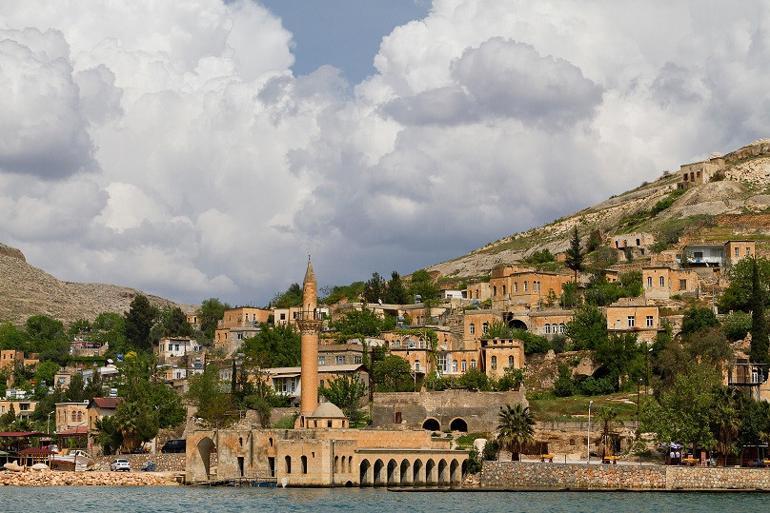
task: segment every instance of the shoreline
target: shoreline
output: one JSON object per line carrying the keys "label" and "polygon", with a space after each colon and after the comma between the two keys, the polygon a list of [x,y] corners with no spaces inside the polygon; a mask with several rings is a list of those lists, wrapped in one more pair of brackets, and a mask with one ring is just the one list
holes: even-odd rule
{"label": "shoreline", "polygon": [[0,472],[0,487],[49,487],[60,486],[144,487],[150,486],[157,487],[180,486],[176,478],[178,473],[174,472],[113,472],[91,471],[80,472],[68,471],[36,471],[28,470],[21,472],[14,472],[4,471]]}

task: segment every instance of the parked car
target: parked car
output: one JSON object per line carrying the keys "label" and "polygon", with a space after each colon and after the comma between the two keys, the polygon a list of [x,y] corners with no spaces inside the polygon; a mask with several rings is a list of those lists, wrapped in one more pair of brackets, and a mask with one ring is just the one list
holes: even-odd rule
{"label": "parked car", "polygon": [[176,439],[174,440],[169,440],[162,446],[161,451],[163,453],[182,453],[186,452],[186,439]]}
{"label": "parked car", "polygon": [[157,468],[156,464],[152,461],[147,461],[142,465],[140,470],[144,472],[154,472],[158,469]]}
{"label": "parked car", "polygon": [[110,470],[114,472],[123,471],[128,472],[131,470],[129,461],[126,459],[115,459],[110,466]]}

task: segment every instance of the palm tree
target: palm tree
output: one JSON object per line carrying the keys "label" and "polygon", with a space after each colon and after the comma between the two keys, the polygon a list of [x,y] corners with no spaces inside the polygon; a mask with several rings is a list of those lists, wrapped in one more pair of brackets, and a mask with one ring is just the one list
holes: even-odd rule
{"label": "palm tree", "polygon": [[501,446],[512,453],[512,461],[516,461],[520,459],[520,453],[523,447],[533,439],[534,427],[535,422],[531,415],[529,407],[523,407],[520,403],[513,406],[509,405],[501,407],[498,417],[499,419],[497,440]]}
{"label": "palm tree", "polygon": [[741,419],[739,415],[740,405],[739,406],[740,396],[736,390],[727,388],[720,388],[715,392],[716,398],[715,405],[715,409],[712,422],[712,432],[714,432],[717,440],[717,448],[723,459],[723,465],[727,464],[727,458],[729,454],[735,454],[736,448],[735,442],[738,437],[741,427]]}
{"label": "palm tree", "polygon": [[[602,424],[603,458],[607,455],[607,451],[610,439],[610,436],[613,432],[613,426],[616,422],[620,425],[624,424],[617,419],[619,412],[615,407],[610,406],[600,408],[597,414],[597,417]],[[613,455],[611,449],[609,455]]]}

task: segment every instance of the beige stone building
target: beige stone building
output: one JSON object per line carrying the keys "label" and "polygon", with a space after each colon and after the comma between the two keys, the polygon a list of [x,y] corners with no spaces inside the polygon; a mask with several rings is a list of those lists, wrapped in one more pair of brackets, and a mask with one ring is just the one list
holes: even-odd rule
{"label": "beige stone building", "polygon": [[24,357],[24,352],[12,349],[5,350],[0,350],[0,370],[5,369],[13,369],[17,365],[23,365]]}
{"label": "beige stone building", "polygon": [[507,369],[522,369],[525,363],[524,343],[520,340],[516,339],[504,339],[494,338],[494,339],[481,339],[481,360],[483,364],[482,370],[489,376],[493,378],[498,378],[502,377]]}
{"label": "beige stone building", "polygon": [[572,275],[526,270],[513,266],[504,266],[493,269],[490,281],[492,302],[495,308],[505,308],[516,305],[531,308],[547,306],[551,303],[558,302],[558,298],[561,294],[563,286],[573,280]]}
{"label": "beige stone building", "polygon": [[88,413],[87,409],[89,404],[88,400],[83,402],[64,402],[56,403],[55,407],[56,427],[56,432],[68,432],[76,430],[76,428],[88,428]]}
{"label": "beige stone building", "polygon": [[676,294],[694,294],[698,292],[700,280],[697,273],[693,271],[680,269],[676,269],[666,266],[650,266],[642,268],[642,279],[645,297],[652,299],[667,299]]}
{"label": "beige stone building", "polygon": [[688,188],[692,186],[710,182],[715,174],[725,169],[725,162],[723,158],[716,157],[708,160],[681,165],[679,170],[680,180],[678,187]]}
{"label": "beige stone building", "polygon": [[486,301],[487,299],[491,299],[492,295],[491,287],[489,282],[477,282],[468,284],[466,290],[466,299],[473,300]]}
{"label": "beige stone building", "polygon": [[530,331],[536,334],[550,338],[556,335],[564,335],[567,323],[571,322],[574,316],[573,310],[554,309],[550,310],[533,311],[529,313],[529,317],[530,323],[528,327]]}
{"label": "beige stone building", "polygon": [[0,400],[0,416],[7,414],[13,409],[16,416],[24,418],[32,415],[37,407],[38,401],[32,400]]}
{"label": "beige stone building", "polygon": [[122,402],[122,398],[114,397],[96,397],[89,401],[87,407],[88,424],[89,430],[93,432],[97,430],[97,422],[106,417],[114,415],[118,405]]}
{"label": "beige stone building", "polygon": [[756,241],[729,241],[724,244],[724,256],[726,265],[734,265],[741,261],[742,259],[756,255]]}
{"label": "beige stone building", "polygon": [[649,344],[653,342],[657,333],[661,330],[659,310],[658,306],[648,304],[644,298],[622,298],[606,308],[607,328],[609,333],[636,333],[639,340]]}

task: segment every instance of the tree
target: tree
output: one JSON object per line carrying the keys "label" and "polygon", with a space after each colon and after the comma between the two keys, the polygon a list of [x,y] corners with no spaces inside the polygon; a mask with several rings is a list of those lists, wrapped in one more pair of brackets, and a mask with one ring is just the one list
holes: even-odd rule
{"label": "tree", "polygon": [[59,370],[59,365],[53,361],[41,361],[35,369],[35,378],[38,384],[44,383],[49,386],[53,385],[55,375]]}
{"label": "tree", "polygon": [[583,264],[584,256],[581,247],[580,237],[577,226],[575,224],[570,241],[570,245],[566,252],[565,265],[574,272],[574,281],[577,282],[577,276],[579,272],[583,270]]}
{"label": "tree", "polygon": [[722,328],[726,337],[732,341],[743,340],[750,331],[752,326],[752,316],[746,312],[740,311],[734,311],[725,317],[722,323]]}
{"label": "tree", "polygon": [[301,286],[297,283],[292,283],[286,291],[275,296],[271,302],[271,306],[278,308],[287,308],[299,306],[302,304],[302,299],[303,291]]}
{"label": "tree", "polygon": [[300,365],[301,347],[301,338],[299,332],[290,325],[282,325],[272,326],[263,324],[255,336],[245,340],[241,349],[245,356],[246,364],[251,367],[265,368],[276,367],[288,367]]}
{"label": "tree", "polygon": [[200,307],[197,311],[197,315],[201,330],[209,340],[213,339],[217,325],[219,320],[223,318],[225,310],[231,307],[227,304],[222,302],[217,298],[210,298],[203,301]]}
{"label": "tree", "polygon": [[0,324],[0,349],[7,349],[26,350],[28,346],[29,338],[25,331],[8,322]]}
{"label": "tree", "polygon": [[409,295],[398,272],[393,271],[391,275],[391,279],[388,281],[383,299],[385,303],[394,304],[404,304],[409,303]]}
{"label": "tree", "polygon": [[[754,284],[757,280],[759,288],[763,293],[765,307],[770,297],[767,290],[770,285],[770,260],[760,257],[745,258],[730,268],[728,275],[730,283],[718,300],[718,304],[720,311],[740,310],[748,313],[752,311],[754,298]],[[758,280],[754,278],[756,272]]]}
{"label": "tree", "polygon": [[511,452],[512,457],[512,461],[519,461],[522,449],[533,439],[535,422],[530,413],[529,407],[523,407],[520,403],[513,406],[509,405],[501,407],[498,417],[498,431],[497,440],[502,447]]}
{"label": "tree", "polygon": [[607,323],[605,315],[595,306],[586,304],[576,310],[573,319],[566,326],[565,333],[573,342],[575,349],[592,349],[598,345],[607,338]]}
{"label": "tree", "polygon": [[143,295],[139,294],[132,300],[129,310],[125,315],[125,332],[128,343],[135,349],[150,352],[152,351],[152,347],[150,335],[152,328],[158,315],[157,309],[151,305],[148,299]]}
{"label": "tree", "polygon": [[430,274],[424,270],[419,270],[414,272],[411,276],[409,287],[409,291],[410,299],[414,299],[416,296],[420,296],[422,302],[430,302],[438,299],[440,294],[438,287],[435,284]]}
{"label": "tree", "polygon": [[719,325],[719,322],[714,313],[710,308],[701,307],[693,305],[685,311],[683,318],[681,331],[682,335],[689,335],[705,329]]}
{"label": "tree", "polygon": [[602,246],[603,240],[600,230],[594,229],[590,231],[588,239],[586,246],[586,252],[590,253],[598,249]]}
{"label": "tree", "polygon": [[578,306],[580,302],[579,292],[577,283],[573,282],[564,284],[562,288],[562,293],[559,300],[560,305],[564,308],[574,308]]}
{"label": "tree", "polygon": [[490,391],[492,387],[488,376],[482,371],[477,368],[470,368],[460,376],[456,383],[463,389],[473,391]]}
{"label": "tree", "polygon": [[560,364],[558,367],[558,376],[554,383],[554,394],[558,397],[568,397],[573,395],[575,390],[572,378],[572,373],[569,366],[566,364]]}
{"label": "tree", "polygon": [[85,388],[85,384],[81,373],[75,373],[71,378],[66,394],[67,401],[74,402],[80,402],[86,400]]}
{"label": "tree", "polygon": [[231,395],[224,392],[220,383],[218,367],[210,363],[205,369],[203,373],[193,376],[189,380],[189,390],[187,396],[190,401],[197,409],[197,415],[212,426],[221,427],[229,424],[234,420],[230,414],[233,409],[232,399]]}
{"label": "tree", "polygon": [[70,339],[82,333],[86,333],[90,331],[91,325],[89,321],[85,319],[78,319],[70,324],[67,330],[67,334]]}
{"label": "tree", "polygon": [[723,459],[723,464],[726,464],[728,455],[735,454],[738,449],[736,442],[740,433],[741,426],[740,409],[740,398],[739,394],[736,390],[723,387],[719,387],[714,392],[714,408],[710,425],[713,435],[716,440],[716,447]]}
{"label": "tree", "polygon": [[41,361],[50,360],[55,360],[61,363],[65,363],[69,357],[69,341],[62,322],[44,315],[36,315],[27,319],[26,324],[26,331],[29,338],[27,349],[33,352],[39,353]]}
{"label": "tree", "polygon": [[193,327],[188,323],[186,314],[178,307],[165,308],[161,313],[160,318],[162,329],[161,335],[164,337],[191,337],[193,333]]}
{"label": "tree", "polygon": [[363,292],[363,297],[366,302],[371,303],[377,303],[385,297],[386,286],[385,281],[379,273],[374,272],[369,280],[365,284]]}
{"label": "tree", "polygon": [[409,364],[406,360],[394,355],[387,355],[382,360],[378,361],[373,364],[373,374],[377,392],[401,392],[414,391],[415,387]]}
{"label": "tree", "polygon": [[609,448],[610,455],[612,455],[610,441],[611,436],[614,432],[613,428],[616,423],[622,425],[622,421],[618,420],[619,413],[616,407],[610,406],[602,406],[597,413],[597,418],[602,426],[602,438],[603,442],[602,457],[606,456]]}
{"label": "tree", "polygon": [[366,396],[368,391],[366,385],[357,374],[352,375],[342,375],[330,381],[322,386],[319,392],[324,397],[330,402],[341,408],[353,426],[361,420],[361,415],[359,409],[361,399]]}
{"label": "tree", "polygon": [[635,380],[643,376],[645,360],[644,348],[639,346],[636,334],[627,333],[625,334],[617,334],[601,339],[596,346],[595,356],[597,361],[607,372],[607,377],[612,381],[614,389],[618,390],[624,377],[629,376]]}
{"label": "tree", "polygon": [[751,290],[751,305],[752,317],[750,358],[752,362],[763,364],[768,361],[768,336],[767,323],[765,315],[765,307],[768,295],[766,282],[762,283],[762,277],[760,271],[760,265],[755,258],[749,259],[752,261]]}
{"label": "tree", "polygon": [[98,315],[92,324],[89,338],[95,342],[103,344],[109,344],[110,352],[116,354],[124,354],[128,351],[127,342],[125,334],[125,316],[111,312],[105,312]]}
{"label": "tree", "polygon": [[342,315],[339,319],[331,324],[331,327],[338,332],[340,338],[345,339],[370,337],[379,335],[383,332],[395,328],[395,318],[391,316],[385,316],[385,318],[380,318],[374,311],[367,308],[363,308],[360,310],[351,310]]}

